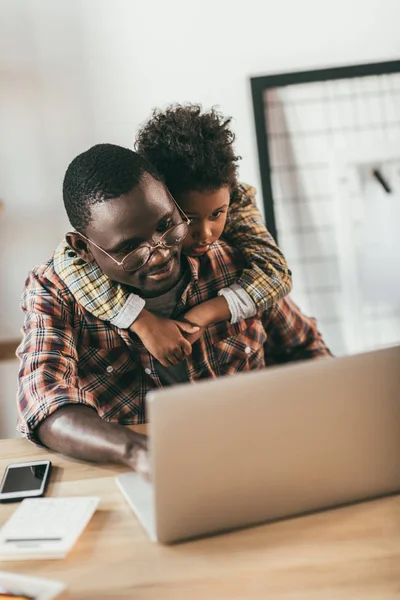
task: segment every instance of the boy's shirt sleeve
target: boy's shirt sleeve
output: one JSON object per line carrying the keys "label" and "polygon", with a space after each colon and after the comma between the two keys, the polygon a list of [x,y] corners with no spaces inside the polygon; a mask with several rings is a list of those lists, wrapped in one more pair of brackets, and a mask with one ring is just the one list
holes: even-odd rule
{"label": "boy's shirt sleeve", "polygon": [[266,228],[255,200],[255,188],[241,183],[231,197],[231,201],[224,233],[224,237],[243,254],[248,266],[242,273],[237,283],[248,295],[254,303],[257,310],[266,310],[270,308],[291,291],[292,285],[291,271],[289,269],[283,254]]}
{"label": "boy's shirt sleeve", "polygon": [[54,268],[56,272],[72,293],[76,301],[92,315],[117,327],[123,329],[129,328],[144,307],[145,301],[137,295],[128,293],[124,286],[112,282],[101,270],[96,263],[87,263],[77,256],[71,247],[64,241],[58,245],[54,255]]}

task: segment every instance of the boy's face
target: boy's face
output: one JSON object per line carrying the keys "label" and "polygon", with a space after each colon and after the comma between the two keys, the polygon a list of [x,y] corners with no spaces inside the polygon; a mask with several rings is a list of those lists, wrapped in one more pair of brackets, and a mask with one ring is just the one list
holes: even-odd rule
{"label": "boy's face", "polygon": [[200,256],[207,252],[211,244],[219,239],[223,231],[225,226],[230,199],[230,186],[223,186],[217,190],[205,192],[191,191],[185,192],[181,194],[176,198],[180,206],[184,212],[192,221],[189,227],[189,232],[184,240],[182,249],[186,255],[194,257]]}

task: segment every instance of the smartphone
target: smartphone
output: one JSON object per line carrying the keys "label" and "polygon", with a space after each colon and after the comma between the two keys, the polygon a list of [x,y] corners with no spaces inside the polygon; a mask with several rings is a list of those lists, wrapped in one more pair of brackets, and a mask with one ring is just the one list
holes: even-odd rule
{"label": "smartphone", "polygon": [[47,485],[51,469],[51,462],[47,460],[27,463],[18,463],[12,464],[7,467],[0,485],[0,502],[7,502],[21,500],[25,498],[39,497],[43,496]]}

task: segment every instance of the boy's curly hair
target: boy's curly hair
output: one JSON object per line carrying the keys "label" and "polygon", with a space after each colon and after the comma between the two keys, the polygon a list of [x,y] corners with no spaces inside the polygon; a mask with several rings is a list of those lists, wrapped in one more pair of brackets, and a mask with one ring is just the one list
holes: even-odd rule
{"label": "boy's curly hair", "polygon": [[152,116],[142,127],[137,134],[135,146],[136,151],[148,160],[162,176],[171,193],[178,196],[182,192],[193,190],[200,191],[213,191],[225,185],[235,187],[237,183],[237,161],[241,158],[235,154],[233,146],[235,136],[229,127],[232,119],[224,116],[214,108],[208,111],[203,111],[201,105],[193,104],[174,104],[164,110],[154,109]]}

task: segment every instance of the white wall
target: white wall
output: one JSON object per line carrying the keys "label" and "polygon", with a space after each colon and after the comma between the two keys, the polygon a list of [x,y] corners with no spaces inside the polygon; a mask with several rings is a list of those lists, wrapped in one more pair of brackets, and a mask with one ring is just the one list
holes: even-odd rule
{"label": "white wall", "polygon": [[0,439],[19,436],[16,430],[17,416],[17,406],[15,400],[15,394],[18,369],[18,360],[8,360],[6,361],[0,362],[0,380],[1,384],[0,389]]}
{"label": "white wall", "polygon": [[203,0],[199,4],[185,0],[19,0],[0,0],[0,197],[6,205],[0,216],[0,265],[2,280],[0,291],[0,340],[18,335],[21,319],[18,303],[25,276],[30,266],[47,258],[65,230],[66,224],[61,199],[61,182],[66,166],[73,156],[94,143],[105,141],[131,146],[137,126],[148,117],[151,108],[175,101],[197,101],[206,106],[219,105],[224,113],[234,115],[238,152],[242,155],[241,178],[260,187],[249,81],[251,75],[397,58],[400,53],[399,19],[400,7],[398,0],[336,0],[332,2],[317,0],[249,0],[242,2],[227,0]]}

